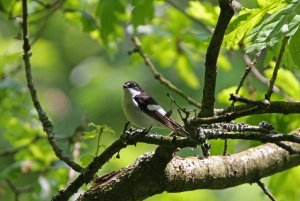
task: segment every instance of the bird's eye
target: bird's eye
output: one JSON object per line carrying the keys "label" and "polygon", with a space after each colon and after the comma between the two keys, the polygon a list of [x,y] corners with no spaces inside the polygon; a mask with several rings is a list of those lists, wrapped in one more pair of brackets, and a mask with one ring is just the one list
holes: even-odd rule
{"label": "bird's eye", "polygon": [[130,82],[126,82],[123,86],[125,88],[133,88],[137,87],[137,84],[134,82],[128,81]]}

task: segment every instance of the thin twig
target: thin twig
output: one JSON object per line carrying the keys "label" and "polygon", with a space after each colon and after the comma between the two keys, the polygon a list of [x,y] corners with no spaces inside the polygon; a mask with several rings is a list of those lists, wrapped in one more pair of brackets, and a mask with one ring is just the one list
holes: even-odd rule
{"label": "thin twig", "polygon": [[[242,76],[238,86],[235,92],[235,94],[238,94],[240,90],[243,85],[244,82],[251,71],[251,68],[247,66],[245,69],[243,76]],[[236,101],[237,100],[233,100],[231,104],[231,107],[233,107]]]}
{"label": "thin twig", "polygon": [[264,183],[263,183],[259,180],[256,182],[263,191],[270,199],[272,201],[277,201],[275,197],[269,190],[265,185]]}
{"label": "thin twig", "polygon": [[281,48],[279,53],[275,67],[273,71],[272,78],[271,78],[269,87],[266,94],[265,95],[265,99],[270,100],[270,98],[273,92],[273,88],[275,81],[277,77],[278,72],[281,65],[281,63],[286,46],[290,37],[285,37],[282,42]]}
{"label": "thin twig", "polygon": [[80,166],[80,165],[73,161],[65,154],[63,150],[59,148],[54,137],[54,129],[52,124],[47,115],[43,109],[39,101],[37,94],[37,92],[34,85],[31,72],[31,65],[30,61],[31,51],[31,47],[29,42],[28,29],[28,23],[27,19],[28,15],[27,10],[27,0],[22,0],[22,9],[23,13],[22,17],[23,21],[22,20],[23,38],[23,49],[24,53],[23,58],[25,66],[25,71],[27,84],[28,86],[33,104],[38,114],[40,122],[41,122],[44,130],[47,133],[49,142],[51,145],[53,150],[58,158],[65,162],[72,168],[78,172],[79,172],[84,169]]}
{"label": "thin twig", "polygon": [[[243,58],[245,63],[246,63],[247,67],[251,68],[251,71],[257,80],[266,85],[269,86],[270,84],[269,80],[256,68],[255,61],[256,60],[255,58],[252,62],[248,54],[244,53],[244,54]],[[273,92],[279,93],[281,94],[290,101],[295,101],[295,99],[291,97],[287,94],[284,91],[274,84],[273,87]]]}
{"label": "thin twig", "polygon": [[231,93],[230,95],[230,99],[228,100],[233,100],[234,102],[238,102],[236,101],[240,102],[250,105],[255,105],[263,107],[266,106],[266,107],[271,103],[267,100],[260,100],[258,101],[245,98],[236,94]]}
{"label": "thin twig", "polygon": [[226,138],[224,141],[223,151],[222,155],[224,156],[227,155],[228,141]]}
{"label": "thin twig", "polygon": [[163,84],[176,93],[186,100],[188,103],[198,108],[201,108],[201,104],[196,101],[186,94],[167,79],[160,73],[157,70],[152,62],[146,54],[145,54],[138,37],[132,37],[132,41],[135,47],[132,51],[129,52],[129,54],[136,52],[142,57],[145,63],[153,74],[155,78],[156,79],[160,81]]}

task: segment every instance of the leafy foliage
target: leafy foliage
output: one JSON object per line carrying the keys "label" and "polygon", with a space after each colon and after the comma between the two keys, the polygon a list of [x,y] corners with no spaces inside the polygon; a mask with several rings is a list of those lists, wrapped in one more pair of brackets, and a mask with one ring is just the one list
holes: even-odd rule
{"label": "leafy foliage", "polygon": [[[60,146],[71,156],[74,150],[72,142],[80,142],[79,155],[73,157],[85,167],[119,135],[110,135],[121,132],[126,121],[120,106],[121,83],[128,80],[136,80],[156,95],[161,95],[162,105],[169,105],[161,86],[158,91],[153,77],[145,67],[140,57],[126,55],[132,47],[129,43],[131,35],[140,35],[143,48],[158,70],[188,94],[200,100],[205,53],[212,33],[201,24],[214,28],[219,14],[219,8],[215,1],[172,1],[179,9],[165,1],[144,0],[58,1],[41,1],[29,0],[29,28],[33,54],[31,59],[35,84],[41,101],[50,117],[54,121],[56,137]],[[48,200],[72,178],[70,169],[62,162],[57,159],[48,143],[32,106],[24,80],[22,61],[22,49],[21,32],[19,27],[21,12],[21,1],[0,0],[0,7],[0,122],[0,143],[1,151],[25,147],[16,153],[0,158],[0,189],[6,189],[0,192],[1,200],[12,200],[12,192],[2,180],[8,179],[21,186],[29,182],[35,191],[24,197],[19,200]],[[300,88],[298,72],[300,61],[299,1],[257,0],[257,6],[253,4],[253,8],[243,8],[232,21],[225,37],[224,46],[231,51],[222,50],[218,60],[218,74],[217,107],[230,104],[228,94],[235,91],[239,76],[243,73],[245,64],[235,50],[243,46],[250,52],[260,51],[266,48],[267,52],[263,62],[256,64],[266,78],[270,79],[274,65],[273,60],[278,54],[283,36],[291,37],[283,58],[283,63],[286,68],[280,70],[276,84],[283,93],[273,95],[271,100],[286,100],[287,96],[295,100],[299,100]],[[244,199],[247,193],[260,198],[262,192],[247,185],[244,193],[239,193],[235,188],[231,191],[205,191],[189,192],[178,195],[164,194],[149,198],[149,200],[194,200],[195,195],[212,200],[224,199],[239,200]],[[270,178],[271,188],[279,198],[298,199],[297,184],[290,179],[299,176],[296,171],[292,170]],[[287,131],[299,127],[299,117],[291,115],[282,116],[269,114],[242,118],[240,121],[255,124],[262,120],[268,120],[278,131]],[[120,159],[110,159],[113,161],[102,169],[107,172],[126,166],[143,153],[153,150],[155,146],[142,145],[125,149]],[[263,100],[266,86],[258,81],[251,75],[241,90],[240,95],[253,99]],[[85,113],[92,122],[101,122],[101,125],[91,124],[91,130],[84,133],[82,137],[74,139],[68,138]],[[230,141],[228,150],[234,152],[253,146],[255,144]],[[212,142],[212,154],[221,154],[224,144],[220,141]],[[199,151],[183,150],[185,156],[198,155]],[[184,101],[178,99],[178,104],[191,109]],[[40,137],[36,142],[29,144],[36,136]],[[113,125],[113,130],[104,124]],[[297,65],[298,69],[289,70]]]}
{"label": "leafy foliage", "polygon": [[249,39],[248,35],[250,32],[254,32],[253,28],[263,19],[266,14],[271,13],[281,8],[285,5],[282,0],[273,0],[269,1],[259,1],[260,8],[249,9],[245,8],[242,9],[239,14],[230,24],[227,30],[227,32],[224,39],[224,42],[227,48],[236,48],[240,44],[247,44],[247,40]]}
{"label": "leafy foliage", "polygon": [[291,37],[291,41],[287,48],[287,50],[284,55],[283,62],[284,66],[288,68],[295,67],[300,68],[299,61],[298,63],[299,57],[296,55],[299,55],[297,48],[293,47],[299,38],[300,12],[300,1],[294,0],[288,3],[285,7],[277,11],[271,15],[260,24],[251,31],[250,35],[252,44],[246,48],[246,52],[261,52],[264,48],[269,48],[268,54],[265,63],[268,63],[274,56],[278,54],[280,47],[281,43],[280,43],[283,37]]}
{"label": "leafy foliage", "polygon": [[250,34],[253,44],[247,47],[247,52],[257,51],[258,52],[267,47],[272,47],[279,43],[282,37],[290,37],[294,35],[298,29],[300,24],[300,2],[296,0],[293,0],[285,7],[279,10],[271,15],[259,25],[252,30]]}

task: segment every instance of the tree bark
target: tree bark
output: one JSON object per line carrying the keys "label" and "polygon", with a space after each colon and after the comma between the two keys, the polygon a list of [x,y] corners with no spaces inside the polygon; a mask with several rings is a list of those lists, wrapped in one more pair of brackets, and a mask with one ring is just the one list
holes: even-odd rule
{"label": "tree bark", "polygon": [[160,160],[154,152],[147,153],[138,158],[134,163],[120,170],[105,182],[97,183],[90,189],[77,199],[81,201],[93,200],[110,201],[116,200],[123,201],[131,201],[142,200],[155,194],[165,192],[179,192],[200,189],[222,189],[235,186],[246,183],[256,182],[261,178],[269,176],[281,171],[294,167],[300,164],[300,145],[296,143],[282,142],[279,147],[277,144],[269,143],[235,154],[227,156],[212,156],[208,158],[201,159],[196,157],[181,158],[176,156],[165,166],[160,164]]}

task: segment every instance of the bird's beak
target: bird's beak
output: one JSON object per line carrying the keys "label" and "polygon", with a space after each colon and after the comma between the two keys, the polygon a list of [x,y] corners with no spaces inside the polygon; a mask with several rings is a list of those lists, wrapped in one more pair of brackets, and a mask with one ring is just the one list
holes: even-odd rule
{"label": "bird's beak", "polygon": [[128,83],[124,83],[123,86],[124,89],[130,87],[128,86],[129,84]]}

